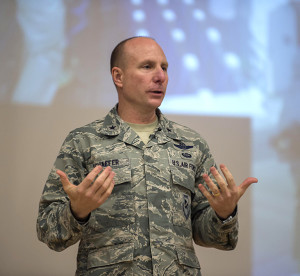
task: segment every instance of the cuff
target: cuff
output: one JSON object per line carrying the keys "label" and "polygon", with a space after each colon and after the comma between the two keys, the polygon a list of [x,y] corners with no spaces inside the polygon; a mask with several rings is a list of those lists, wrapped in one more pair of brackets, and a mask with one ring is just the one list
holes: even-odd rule
{"label": "cuff", "polygon": [[76,217],[76,216],[73,212],[72,207],[71,209],[71,205],[69,202],[69,208],[71,213],[73,217],[77,222],[78,223],[81,225],[83,225],[87,224],[88,220],[89,222],[90,214],[85,218],[83,219]]}
{"label": "cuff", "polygon": [[223,224],[229,222],[236,216],[237,212],[237,206],[236,206],[233,212],[226,218],[225,219],[221,218],[216,214],[216,215]]}

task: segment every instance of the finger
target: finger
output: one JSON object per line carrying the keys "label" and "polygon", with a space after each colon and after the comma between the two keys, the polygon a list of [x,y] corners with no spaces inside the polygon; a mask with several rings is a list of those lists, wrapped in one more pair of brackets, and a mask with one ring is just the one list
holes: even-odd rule
{"label": "finger", "polygon": [[108,166],[109,167],[106,167],[96,179],[93,184],[94,185],[90,186],[91,192],[97,193],[96,192],[103,184],[112,171],[112,168]]}
{"label": "finger", "polygon": [[69,180],[67,176],[64,172],[60,170],[56,170],[57,175],[58,174],[63,185],[63,186],[67,186],[72,183],[69,182]]}
{"label": "finger", "polygon": [[219,186],[221,191],[224,192],[226,192],[227,188],[227,185],[224,179],[220,174],[218,171],[215,167],[211,167],[210,170],[212,174],[217,182]]}
{"label": "finger", "polygon": [[202,176],[207,185],[213,194],[215,194],[219,193],[219,188],[218,188],[207,174],[203,174],[203,176]]}
{"label": "finger", "polygon": [[94,181],[97,176],[101,171],[102,170],[102,166],[96,166],[84,179],[80,185],[81,187],[85,189],[89,188]]}
{"label": "finger", "polygon": [[258,179],[253,177],[249,177],[245,179],[239,186],[240,192],[240,196],[242,196],[249,187],[251,184],[259,182],[258,181]]}
{"label": "finger", "polygon": [[72,185],[69,180],[67,176],[64,172],[60,170],[56,170],[56,172],[59,176],[62,184],[63,186],[64,191],[68,194],[69,187]]}
{"label": "finger", "polygon": [[199,184],[198,187],[199,189],[202,193],[209,201],[213,199],[213,196],[211,194],[206,188],[203,184]]}
{"label": "finger", "polygon": [[231,173],[228,169],[224,164],[220,164],[220,168],[226,180],[227,186],[229,189],[233,189],[236,185],[233,177]]}
{"label": "finger", "polygon": [[100,186],[98,190],[96,191],[97,197],[103,196],[101,195],[105,193],[106,193],[107,189],[109,189],[110,186],[113,181],[114,183],[114,180],[115,172],[111,171],[110,172],[108,176]]}
{"label": "finger", "polygon": [[99,202],[99,206],[104,203],[111,194],[115,184],[115,182],[116,181],[112,180],[109,185],[105,192],[102,195]]}

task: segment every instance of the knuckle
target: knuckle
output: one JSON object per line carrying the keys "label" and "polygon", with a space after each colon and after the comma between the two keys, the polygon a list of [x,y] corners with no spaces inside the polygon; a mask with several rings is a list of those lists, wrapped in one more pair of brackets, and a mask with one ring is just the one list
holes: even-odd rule
{"label": "knuckle", "polygon": [[106,198],[110,196],[112,191],[110,190],[112,189],[107,189],[104,191],[104,195]]}
{"label": "knuckle", "polygon": [[85,191],[82,186],[78,186],[77,190],[78,194],[82,195],[83,193],[84,195]]}
{"label": "knuckle", "polygon": [[229,181],[233,182],[234,180],[232,176],[233,175],[228,175],[230,176],[227,176],[228,181]]}
{"label": "knuckle", "polygon": [[97,201],[96,203],[99,207],[101,205],[105,202],[105,198],[104,200],[101,196]]}
{"label": "knuckle", "polygon": [[111,190],[109,189],[107,189],[104,191],[104,195],[107,197],[109,197],[111,194]]}
{"label": "knuckle", "polygon": [[95,195],[91,192],[93,191],[88,191],[85,193],[85,197],[90,200],[94,199],[93,198],[93,195]]}
{"label": "knuckle", "polygon": [[227,184],[226,181],[222,180],[223,181],[220,181],[219,185],[224,187],[228,185]]}
{"label": "knuckle", "polygon": [[94,175],[89,174],[86,178],[87,181],[91,183],[94,181],[95,177]]}
{"label": "knuckle", "polygon": [[233,197],[232,193],[228,192],[227,193],[226,195],[229,200],[231,200]]}

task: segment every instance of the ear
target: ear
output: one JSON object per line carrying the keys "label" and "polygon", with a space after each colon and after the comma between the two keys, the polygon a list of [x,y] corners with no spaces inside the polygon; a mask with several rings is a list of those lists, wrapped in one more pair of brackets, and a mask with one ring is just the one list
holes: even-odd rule
{"label": "ear", "polygon": [[122,69],[121,69],[118,67],[113,67],[111,72],[113,81],[117,87],[122,87],[123,85],[123,73]]}

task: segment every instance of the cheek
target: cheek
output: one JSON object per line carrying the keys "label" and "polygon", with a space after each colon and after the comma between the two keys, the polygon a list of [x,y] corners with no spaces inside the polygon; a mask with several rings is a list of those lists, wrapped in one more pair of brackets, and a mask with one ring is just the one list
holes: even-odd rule
{"label": "cheek", "polygon": [[148,79],[141,77],[135,77],[135,78],[131,85],[132,86],[130,87],[138,93],[142,93],[146,90],[150,88],[149,87],[151,83]]}
{"label": "cheek", "polygon": [[124,79],[123,85],[129,90],[133,90],[137,92],[140,91],[142,92],[148,89],[151,84],[152,79],[151,74],[144,74],[132,73],[128,73]]}
{"label": "cheek", "polygon": [[146,78],[142,76],[136,75],[137,74],[129,76],[125,82],[126,84],[127,82],[127,85],[132,87],[132,86],[136,87],[140,86],[144,83],[146,83]]}
{"label": "cheek", "polygon": [[135,78],[136,83],[141,83],[139,84],[144,83],[149,83],[151,80],[151,76],[140,75],[136,75]]}

